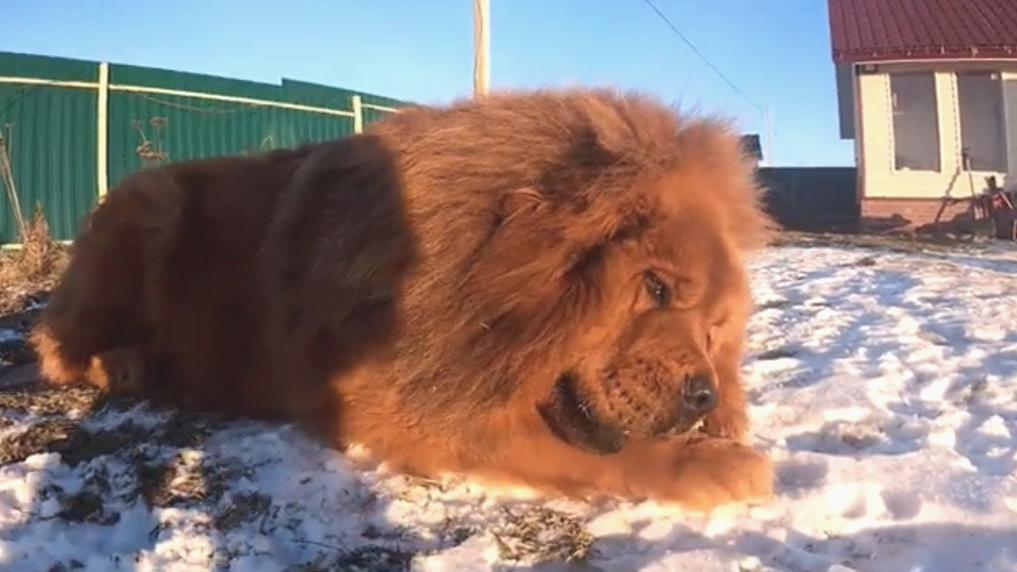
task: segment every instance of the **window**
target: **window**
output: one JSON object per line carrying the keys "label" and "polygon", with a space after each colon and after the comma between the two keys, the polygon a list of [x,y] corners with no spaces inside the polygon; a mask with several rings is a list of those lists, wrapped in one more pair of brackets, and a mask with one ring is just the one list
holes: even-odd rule
{"label": "window", "polygon": [[1007,172],[1007,145],[1004,110],[1003,89],[1000,72],[990,71],[957,72],[958,103],[962,148],[966,151],[969,169],[976,171]]}
{"label": "window", "polygon": [[941,167],[940,142],[935,78],[933,72],[905,72],[890,74],[890,82],[893,119],[892,123],[895,159],[895,169],[901,170],[939,171]]}

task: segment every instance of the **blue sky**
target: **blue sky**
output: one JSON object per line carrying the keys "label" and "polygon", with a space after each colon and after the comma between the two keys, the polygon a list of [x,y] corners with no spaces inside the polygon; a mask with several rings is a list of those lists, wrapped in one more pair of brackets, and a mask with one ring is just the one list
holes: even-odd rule
{"label": "blue sky", "polygon": [[[743,130],[764,133],[763,115],[753,105],[770,106],[773,122],[773,156],[777,165],[852,165],[852,144],[838,138],[834,73],[830,52],[825,0],[653,0],[657,7],[748,97],[739,94],[719,77],[641,0],[491,0],[491,86],[529,87],[575,83],[605,83],[645,90],[686,106],[735,116]],[[178,0],[159,2],[116,0],[0,0],[5,29],[0,34],[0,50],[80,58],[199,72],[269,82],[285,77],[424,102],[438,102],[470,93],[472,68],[472,0]]]}

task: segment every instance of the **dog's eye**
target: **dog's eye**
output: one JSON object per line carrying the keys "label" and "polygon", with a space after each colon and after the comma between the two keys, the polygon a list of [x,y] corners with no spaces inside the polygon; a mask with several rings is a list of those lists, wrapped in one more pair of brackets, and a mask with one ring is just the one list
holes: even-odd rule
{"label": "dog's eye", "polygon": [[664,283],[655,273],[647,271],[644,276],[644,280],[647,292],[654,305],[659,308],[667,307],[671,303],[672,292],[669,286]]}

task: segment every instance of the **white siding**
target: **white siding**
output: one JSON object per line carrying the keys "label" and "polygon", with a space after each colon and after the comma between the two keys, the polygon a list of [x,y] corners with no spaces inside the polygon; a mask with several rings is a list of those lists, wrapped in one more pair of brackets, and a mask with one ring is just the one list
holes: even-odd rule
{"label": "white siding", "polygon": [[1006,116],[1008,139],[1009,176],[1008,178],[1011,184],[1017,184],[1017,71],[1008,72],[1003,75]]}
{"label": "white siding", "polygon": [[952,71],[967,64],[938,64],[935,76],[940,139],[941,168],[939,172],[896,171],[894,167],[893,124],[891,112],[890,84],[888,72],[907,69],[929,69],[933,64],[880,64],[880,73],[861,74],[857,76],[860,110],[859,116],[862,159],[864,163],[861,167],[864,196],[872,198],[939,198],[950,196],[961,198],[971,196],[972,177],[976,192],[981,192],[985,176],[996,175],[1000,183],[1008,187],[1017,186],[1017,62],[1003,64],[988,64],[997,69],[1006,69],[1003,75],[1008,139],[1009,173],[973,173],[973,177],[960,171],[961,151],[959,121],[956,104],[956,78]]}

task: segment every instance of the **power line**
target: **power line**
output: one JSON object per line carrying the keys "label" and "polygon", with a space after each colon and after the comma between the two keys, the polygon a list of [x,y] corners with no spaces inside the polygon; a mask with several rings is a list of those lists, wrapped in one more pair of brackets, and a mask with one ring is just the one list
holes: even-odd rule
{"label": "power line", "polygon": [[651,0],[643,0],[671,30],[705,63],[724,81],[738,94],[759,111],[765,113],[765,107],[758,103],[746,94],[740,89],[726,76],[704,55],[699,50],[670,20]]}
{"label": "power line", "polygon": [[763,114],[766,132],[766,158],[767,164],[773,164],[772,147],[773,132],[769,106],[765,106],[757,102],[740,89],[703,54],[698,49],[669,19],[651,0],[643,0],[671,30],[705,63],[725,82],[737,93],[743,97],[749,104]]}

